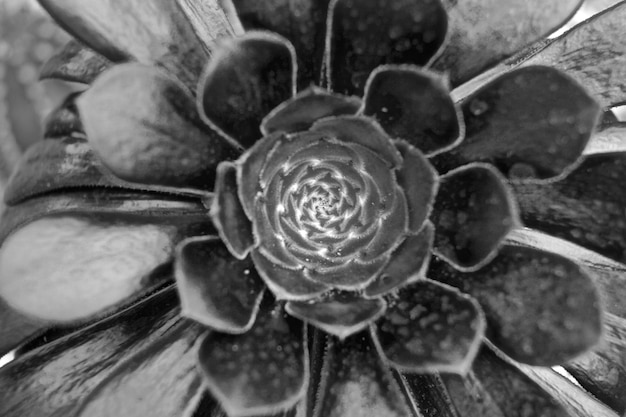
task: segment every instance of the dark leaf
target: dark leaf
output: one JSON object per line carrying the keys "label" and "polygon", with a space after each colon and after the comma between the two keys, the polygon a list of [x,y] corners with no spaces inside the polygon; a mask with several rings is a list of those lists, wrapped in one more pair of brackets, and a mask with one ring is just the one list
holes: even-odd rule
{"label": "dark leaf", "polygon": [[84,131],[75,101],[82,93],[78,92],[67,96],[63,103],[51,112],[46,118],[44,128],[44,138],[60,138],[68,136],[84,137]]}
{"label": "dark leaf", "polygon": [[507,233],[518,225],[517,209],[511,192],[508,187],[504,178],[491,165],[475,163],[467,165],[450,172],[441,177],[441,183],[437,196],[431,219],[435,226],[435,235],[434,252],[460,269],[477,269],[488,262],[495,256],[497,249]]}
{"label": "dark leaf", "polygon": [[89,142],[104,164],[117,176],[128,181],[147,184],[208,190],[214,182],[216,165],[222,160],[236,158],[238,150],[215,132],[202,125],[196,114],[193,100],[185,94],[180,85],[156,69],[136,64],[123,64],[115,67],[103,74],[77,101]]}
{"label": "dark leaf", "polygon": [[[561,405],[550,395],[528,377],[511,365],[498,358],[494,353],[483,347],[477,357],[469,374],[465,377],[449,374],[441,375],[441,380],[445,388],[445,394],[460,415],[471,417],[525,417],[530,416],[553,417],[571,417]],[[418,390],[418,386],[412,388]]]}
{"label": "dark leaf", "polygon": [[446,81],[440,75],[412,66],[384,66],[376,69],[370,76],[365,88],[364,106],[363,113],[376,119],[391,137],[403,139],[429,156],[447,150],[462,139],[462,114],[451,99]]}
{"label": "dark leaf", "polygon": [[251,330],[241,335],[231,335],[212,333],[207,336],[200,346],[199,359],[205,382],[211,392],[220,403],[229,416],[252,416],[289,409],[304,396],[308,382],[308,352],[303,324],[287,316],[279,306],[274,306],[272,297],[266,296],[262,303],[256,322]]}
{"label": "dark leaf", "polygon": [[453,288],[428,280],[421,280],[400,289],[397,294],[389,298],[386,314],[377,322],[373,334],[383,356],[389,361],[391,366],[407,372],[427,373],[434,372],[450,372],[464,374],[468,372],[481,344],[485,328],[485,320],[477,302],[468,296],[461,294]]}
{"label": "dark leaf", "polygon": [[408,236],[403,242],[392,254],[389,262],[382,271],[364,290],[364,296],[372,298],[379,296],[395,289],[407,283],[424,277],[430,259],[434,236],[434,228],[431,222],[427,222],[418,234]]}
{"label": "dark leaf", "polygon": [[[197,36],[182,10],[174,1],[146,2],[142,0],[127,1],[121,5],[113,0],[103,0],[94,5],[80,0],[40,0],[40,3],[61,26],[83,43],[105,57],[115,62],[135,60],[144,64],[161,66],[185,84],[190,91],[194,91],[198,79],[208,57],[208,52]],[[215,12],[211,17],[219,37],[232,35],[232,30],[223,13]],[[216,0],[212,2],[218,11]]]}
{"label": "dark leaf", "polygon": [[314,301],[289,301],[285,307],[288,313],[341,339],[345,338],[363,329],[384,314],[386,305],[382,299],[365,299],[354,293],[337,293]]}
{"label": "dark leaf", "polygon": [[211,206],[210,213],[212,220],[218,231],[220,236],[232,254],[239,259],[243,259],[248,255],[254,244],[254,239],[251,221],[247,218],[238,195],[237,174],[237,168],[234,164],[227,162],[223,162],[218,165],[215,192],[215,197]]}
{"label": "dark leaf", "polygon": [[318,385],[314,417],[344,417],[348,416],[371,417],[408,417],[413,415],[410,411],[410,406],[394,378],[379,356],[368,334],[362,333],[351,337],[344,341],[330,337],[326,337],[323,361],[322,380]]}
{"label": "dark leaf", "polygon": [[330,287],[321,283],[313,281],[304,275],[304,268],[294,269],[289,269],[282,266],[277,262],[270,259],[258,250],[252,250],[251,255],[256,269],[266,284],[277,298],[281,300],[303,300],[314,298],[328,291]]}
{"label": "dark leaf", "polygon": [[390,167],[398,167],[402,160],[398,151],[394,146],[385,132],[374,120],[360,116],[347,116],[330,117],[319,121],[312,126],[311,131],[324,133],[341,142],[359,144],[372,151],[385,160]]}
{"label": "dark leaf", "polygon": [[58,52],[48,60],[40,72],[40,79],[60,79],[65,81],[91,84],[97,76],[113,64],[106,58],[75,40],[71,40]]}
{"label": "dark leaf", "polygon": [[417,232],[421,230],[432,210],[439,185],[439,177],[437,172],[428,161],[421,152],[406,143],[396,140],[395,144],[403,159],[402,167],[397,171],[396,176],[398,183],[404,192],[406,197],[408,209],[409,221],[408,227],[411,232]]}
{"label": "dark leaf", "polygon": [[153,296],[139,305],[114,315],[82,331],[66,336],[29,353],[0,369],[0,414],[6,417],[40,417],[44,415],[70,415],[78,403],[88,395],[100,382],[113,373],[116,365],[135,352],[146,347],[165,336],[180,324],[178,305],[174,289],[168,289]]}
{"label": "dark leaf", "polygon": [[475,161],[491,162],[512,180],[542,180],[558,176],[567,172],[577,163],[601,114],[600,106],[570,77],[549,67],[534,66],[515,70],[497,79],[465,99],[463,103],[463,115],[466,126],[465,140],[450,152],[440,156],[434,162],[438,168],[448,169]]}
{"label": "dark leaf", "polygon": [[326,117],[356,114],[361,106],[361,102],[359,98],[352,96],[345,96],[333,93],[318,87],[313,86],[302,91],[293,98],[284,102],[270,112],[263,120],[261,127],[261,131],[265,135],[279,131],[289,133],[307,130],[318,120]]}
{"label": "dark leaf", "polygon": [[448,42],[443,52],[433,65],[436,70],[449,73],[453,84],[457,85],[468,80],[487,68],[518,51],[527,45],[549,34],[557,29],[571,17],[582,2],[581,0],[560,0],[556,1],[530,0],[521,1],[513,0],[442,0],[449,18],[449,29]]}
{"label": "dark leaf", "polygon": [[540,230],[590,249],[619,262],[626,262],[626,214],[623,209],[626,205],[626,193],[624,187],[626,180],[626,153],[610,153],[585,156],[583,163],[565,178],[549,184],[514,184],[513,188],[519,203],[522,219],[527,226]]}
{"label": "dark leaf", "polygon": [[182,242],[177,249],[175,272],[183,315],[221,332],[240,333],[247,331],[252,326],[262,298],[264,286],[260,278],[256,273],[251,260],[239,260],[232,257],[222,242],[215,236],[193,237]]}
{"label": "dark leaf", "polygon": [[533,365],[551,366],[563,363],[586,351],[599,341],[601,330],[601,307],[594,284],[581,267],[561,256],[535,249],[510,246],[503,246],[494,260],[475,273],[461,273],[440,260],[432,260],[428,276],[458,288],[478,300],[487,318],[489,339],[500,349],[515,360]]}
{"label": "dark leaf", "polygon": [[270,111],[284,101],[289,99],[295,94],[295,52],[292,45],[285,39],[274,34],[259,32],[251,32],[241,37],[224,41],[213,55],[204,73],[198,89],[198,102],[199,110],[206,122],[220,130],[246,148],[250,147],[261,138],[260,126],[263,119]]}
{"label": "dark leaf", "polygon": [[329,0],[273,0],[260,2],[256,0],[233,0],[239,19],[246,30],[256,29],[267,30],[277,33],[285,37],[294,45],[298,59],[298,89],[304,89],[312,83],[319,84],[324,50],[325,31]]}
{"label": "dark leaf", "polygon": [[444,41],[447,27],[446,13],[439,0],[398,0],[391,2],[384,0],[371,1],[349,0],[337,0],[331,7],[329,19],[328,60],[325,64],[331,89],[342,94],[362,95],[368,77],[375,68],[384,64],[414,64],[422,66],[426,64],[436,55]]}
{"label": "dark leaf", "polygon": [[186,321],[181,321],[171,327],[152,343],[131,353],[127,357],[111,365],[112,371],[86,397],[80,399],[76,416],[114,416],[143,417],[149,415],[155,417],[169,417],[183,414],[192,402],[204,389],[201,377],[197,370],[197,350],[194,346],[206,330],[202,326]]}

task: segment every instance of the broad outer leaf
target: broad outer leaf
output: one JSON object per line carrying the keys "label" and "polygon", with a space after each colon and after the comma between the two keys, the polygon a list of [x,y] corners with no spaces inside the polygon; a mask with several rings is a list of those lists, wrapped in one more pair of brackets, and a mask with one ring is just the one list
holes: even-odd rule
{"label": "broad outer leaf", "polygon": [[297,53],[298,63],[298,89],[307,88],[311,83],[319,84],[322,70],[322,63],[326,33],[326,25],[329,0],[267,0],[263,1],[253,0],[232,0],[242,25],[247,30],[266,30],[280,34],[290,41],[294,46]]}
{"label": "broad outer leaf", "polygon": [[327,76],[332,90],[342,94],[362,95],[368,77],[375,68],[384,64],[413,64],[422,66],[426,64],[436,55],[444,41],[447,27],[446,14],[439,0],[396,0],[391,2],[386,0],[365,1],[357,0],[339,0],[333,2],[329,13],[327,42],[328,54],[326,65]]}
{"label": "broad outer leaf", "polygon": [[[41,4],[63,28],[92,49],[115,62],[135,60],[144,64],[161,66],[185,84],[191,91],[195,91],[196,83],[208,57],[208,51],[205,44],[200,41],[185,14],[174,1],[154,1],[134,0],[126,1],[121,4],[113,0],[104,0],[94,3],[81,0],[40,0]],[[206,17],[221,30],[216,30],[218,37],[231,36],[232,30],[220,8],[215,7],[213,14]],[[217,0],[212,3],[217,6]]]}
{"label": "broad outer leaf", "polygon": [[514,184],[513,188],[519,203],[522,219],[527,226],[578,244],[622,263],[626,262],[626,214],[623,209],[626,205],[626,191],[624,187],[626,180],[626,152],[587,155],[582,164],[564,179],[548,184]]}
{"label": "broad outer leaf", "polygon": [[409,405],[400,388],[386,365],[379,356],[368,334],[360,333],[349,338],[342,342],[334,338],[326,338],[321,375],[321,381],[318,385],[314,413],[314,417],[343,417],[348,416],[371,417],[408,417],[413,415],[410,411]]}
{"label": "broad outer leaf", "polygon": [[461,273],[440,260],[432,260],[428,276],[455,287],[475,298],[484,310],[488,325],[487,335],[496,346],[515,360],[533,365],[551,366],[563,363],[588,350],[599,341],[601,330],[601,308],[597,293],[592,281],[580,267],[564,257],[534,249],[503,245],[495,259],[478,271],[469,274]]}
{"label": "broad outer leaf", "polygon": [[229,416],[251,416],[289,409],[297,403],[305,394],[308,384],[308,351],[303,323],[289,317],[279,306],[275,306],[273,297],[266,296],[262,304],[256,321],[252,329],[241,335],[230,335],[214,333],[209,334],[201,344],[199,352],[199,364],[206,384],[213,395],[221,404]]}
{"label": "broad outer leaf", "polygon": [[472,369],[466,377],[454,375],[440,375],[446,390],[446,395],[460,415],[471,417],[524,417],[529,416],[552,417],[571,417],[561,405],[548,393],[515,367],[498,358],[494,353],[484,347],[476,358]]}
{"label": "broad outer leaf", "polygon": [[[8,227],[24,226],[8,237],[0,250],[0,295],[14,308],[22,313],[49,321],[65,323],[83,320],[116,304],[155,284],[150,278],[155,269],[171,260],[175,244],[188,234],[199,233],[202,227],[198,227],[199,218],[192,213],[189,204],[170,204],[165,200],[121,200],[121,209],[116,210],[113,202],[108,203],[115,216],[106,216],[106,209],[96,195],[97,211],[90,211],[84,200],[59,199],[44,199],[38,208],[35,199],[16,207],[12,213],[7,213]],[[77,204],[76,208],[67,207],[72,204]]]}
{"label": "broad outer leaf", "polygon": [[209,189],[214,182],[216,165],[222,160],[236,158],[238,150],[222,137],[202,124],[196,113],[193,100],[185,94],[180,85],[156,69],[137,64],[123,64],[115,67],[103,74],[77,101],[89,142],[106,167],[119,177],[128,181],[147,184],[204,189]]}
{"label": "broad outer leaf", "polygon": [[128,357],[111,365],[113,371],[93,389],[89,395],[81,401],[76,416],[117,416],[140,417],[146,416],[159,417],[170,417],[176,415],[182,415],[198,392],[204,389],[201,378],[196,369],[197,365],[197,342],[206,331],[202,326],[182,319],[170,328],[154,341],[143,348],[130,350]]}
{"label": "broad outer leaf", "polygon": [[187,239],[181,243],[177,249],[175,273],[182,307],[182,314],[218,331],[232,333],[244,333],[252,326],[262,298],[264,286],[250,259],[240,260],[233,258],[224,245],[217,236],[201,236]]}
{"label": "broad outer leaf", "polygon": [[204,73],[198,89],[198,106],[200,113],[208,124],[215,127],[247,149],[261,138],[260,126],[264,117],[274,108],[295,94],[295,82],[296,60],[294,48],[287,40],[275,34],[260,32],[251,32],[243,36],[223,42],[213,56]]}
{"label": "broad outer leaf", "polygon": [[378,345],[381,355],[387,359],[391,366],[404,371],[421,373],[436,372],[450,372],[464,374],[469,370],[481,343],[485,329],[485,322],[481,309],[476,301],[452,288],[429,280],[420,280],[399,290],[389,301],[386,313],[374,326],[373,336]]}
{"label": "broad outer leaf", "polygon": [[164,336],[181,321],[174,289],[168,289],[156,294],[139,305],[114,315],[82,331],[71,334],[39,348],[29,353],[0,369],[0,414],[6,417],[40,417],[44,415],[67,415],[102,381],[114,371],[116,365],[132,354]]}
{"label": "broad outer leaf", "polygon": [[567,75],[549,67],[533,66],[514,70],[498,78],[465,99],[462,107],[466,128],[465,139],[455,148],[437,158],[435,165],[441,169],[448,169],[475,161],[489,162],[498,167],[510,180],[542,180],[552,178],[568,172],[579,159],[601,115],[601,108],[585,90]]}
{"label": "broad outer leaf", "polygon": [[434,249],[435,253],[460,269],[467,270],[476,270],[493,258],[504,237],[519,224],[517,208],[504,178],[491,165],[475,163],[467,165],[452,171],[441,177],[441,184],[438,191],[431,219],[435,227],[435,238]]}
{"label": "broad outer leaf", "polygon": [[593,17],[589,20],[579,25],[523,60],[522,66],[535,65],[547,65],[563,71],[585,86],[594,97],[599,100],[601,105],[606,107],[626,102],[626,44],[619,40],[624,37],[624,27],[623,23],[626,18],[626,3],[621,3]]}
{"label": "broad outer leaf", "polygon": [[40,72],[40,79],[60,79],[66,81],[90,84],[94,81],[97,76],[113,64],[106,58],[75,40],[71,40],[58,52],[48,60]]}
{"label": "broad outer leaf", "polygon": [[513,0],[442,0],[449,18],[448,41],[441,55],[432,66],[435,70],[449,73],[453,85],[457,85],[468,80],[487,68],[518,51],[523,47],[549,34],[567,21],[581,4],[582,0],[527,0],[523,1]]}

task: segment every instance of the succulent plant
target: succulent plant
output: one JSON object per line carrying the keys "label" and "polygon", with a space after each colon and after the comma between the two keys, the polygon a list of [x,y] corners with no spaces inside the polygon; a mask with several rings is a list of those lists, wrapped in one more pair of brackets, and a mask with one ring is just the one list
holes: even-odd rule
{"label": "succulent plant", "polygon": [[[0,369],[0,411],[7,416],[77,415],[298,416],[616,416],[626,410],[626,319],[623,298],[626,289],[625,134],[610,108],[624,100],[623,46],[619,42],[626,5],[623,1],[555,38],[545,38],[570,18],[582,2],[409,0],[129,1],[39,0],[52,17],[75,38],[44,66],[42,76],[86,84],[85,90],[71,95],[47,120],[44,138],[26,152],[5,190],[6,207],[0,227],[1,352],[12,350],[14,361]],[[553,372],[553,366],[565,366],[576,385]]]}

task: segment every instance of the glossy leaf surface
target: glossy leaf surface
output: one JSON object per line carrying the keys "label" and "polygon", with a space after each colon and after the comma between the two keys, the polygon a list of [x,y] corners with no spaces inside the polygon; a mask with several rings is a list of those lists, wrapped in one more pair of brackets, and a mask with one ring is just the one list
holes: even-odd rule
{"label": "glossy leaf surface", "polygon": [[435,73],[425,71],[416,66],[382,66],[373,72],[366,85],[363,113],[375,118],[392,138],[403,139],[427,155],[443,151],[462,139],[462,122],[461,112],[456,107],[449,94],[446,80]]}
{"label": "glossy leaf surface", "polygon": [[567,75],[548,67],[533,66],[515,70],[498,78],[463,101],[463,115],[466,127],[465,138],[461,144],[435,161],[436,167],[448,169],[474,161],[491,162],[511,180],[540,180],[555,177],[567,171],[577,162],[589,139],[601,114],[601,108],[585,90]]}
{"label": "glossy leaf surface", "polygon": [[325,31],[329,0],[275,0],[260,2],[256,0],[232,0],[242,25],[247,30],[267,30],[280,34],[289,40],[295,47],[298,60],[298,85],[299,89],[307,88],[312,83],[319,84],[324,50]]}
{"label": "glossy leaf surface", "polygon": [[626,193],[623,186],[626,180],[626,153],[608,153],[586,156],[581,165],[565,178],[554,183],[537,185],[531,184],[515,184],[513,188],[519,204],[523,221],[528,226],[578,244],[619,262],[626,262],[626,214],[623,209],[626,205]]}
{"label": "glossy leaf surface", "polygon": [[362,95],[367,78],[376,67],[383,64],[414,64],[423,66],[434,57],[444,41],[447,27],[446,14],[439,0],[420,0],[416,1],[402,0],[391,2],[380,0],[366,2],[355,0],[339,0],[333,3],[329,19],[329,55],[326,69],[332,90],[344,94]]}
{"label": "glossy leaf surface", "polygon": [[601,331],[601,307],[593,282],[578,265],[560,256],[534,249],[503,246],[494,260],[475,273],[461,273],[439,260],[432,260],[428,276],[458,288],[476,299],[484,310],[488,325],[487,335],[496,346],[515,360],[533,365],[546,366],[561,364],[586,351],[598,342]]}
{"label": "glossy leaf surface", "polygon": [[200,368],[203,373],[205,382],[212,393],[218,400],[229,416],[242,416],[259,415],[291,408],[304,395],[308,382],[308,355],[303,324],[287,316],[279,306],[274,306],[273,298],[267,295],[262,304],[255,323],[251,330],[241,335],[230,335],[214,333],[209,334],[201,344],[199,354]]}
{"label": "glossy leaf surface", "polygon": [[202,125],[196,113],[193,100],[185,94],[180,85],[153,68],[136,64],[118,65],[104,74],[79,98],[78,105],[89,142],[104,164],[117,176],[128,181],[146,184],[203,189],[209,189],[214,182],[216,165],[222,160],[235,158],[238,153],[236,148],[215,132]]}
{"label": "glossy leaf surface", "polygon": [[441,182],[431,219],[435,226],[435,253],[462,269],[476,269],[493,258],[499,245],[508,232],[514,228],[518,221],[516,207],[504,178],[491,166],[484,164],[471,164],[450,172],[441,177]]}
{"label": "glossy leaf surface", "polygon": [[292,45],[283,38],[271,33],[251,32],[240,38],[224,41],[213,55],[198,88],[198,107],[206,122],[220,130],[246,148],[250,147],[261,137],[260,126],[263,119],[273,108],[294,95],[295,89],[295,53]]}
{"label": "glossy leaf surface", "polygon": [[578,0],[565,0],[551,1],[533,0],[521,2],[514,0],[466,0],[462,1],[442,0],[449,19],[449,38],[444,50],[433,66],[436,71],[449,71],[452,84],[457,85],[468,80],[487,68],[516,52],[527,45],[549,34],[571,17],[582,2]]}
{"label": "glossy leaf surface", "polygon": [[40,73],[40,79],[60,79],[65,81],[91,84],[97,76],[113,64],[106,58],[92,50],[80,44],[78,41],[72,40],[65,45],[60,51],[46,62]]}
{"label": "glossy leaf surface", "polygon": [[247,331],[252,325],[262,298],[264,285],[254,269],[250,259],[240,260],[233,258],[217,236],[192,237],[182,242],[177,250],[175,271],[182,308],[182,314],[220,332],[239,333]]}
{"label": "glossy leaf surface", "polygon": [[400,388],[385,364],[380,358],[367,333],[362,333],[353,336],[342,342],[334,338],[327,338],[323,359],[322,378],[317,393],[315,410],[313,414],[316,417],[342,417],[346,416],[377,417],[383,416],[394,417],[407,417],[412,415]]}

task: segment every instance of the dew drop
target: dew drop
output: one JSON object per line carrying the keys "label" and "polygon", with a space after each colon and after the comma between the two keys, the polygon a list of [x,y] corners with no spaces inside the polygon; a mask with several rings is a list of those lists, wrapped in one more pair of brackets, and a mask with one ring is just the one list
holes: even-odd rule
{"label": "dew drop", "polygon": [[479,116],[485,113],[489,108],[489,107],[488,103],[482,100],[478,99],[473,99],[469,104],[469,109],[471,113],[475,116]]}

